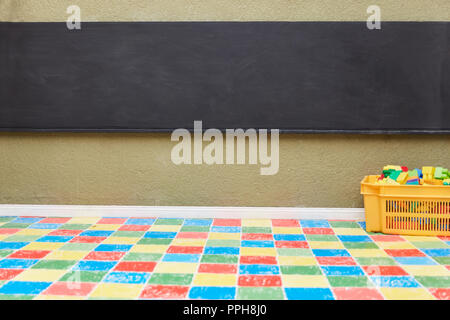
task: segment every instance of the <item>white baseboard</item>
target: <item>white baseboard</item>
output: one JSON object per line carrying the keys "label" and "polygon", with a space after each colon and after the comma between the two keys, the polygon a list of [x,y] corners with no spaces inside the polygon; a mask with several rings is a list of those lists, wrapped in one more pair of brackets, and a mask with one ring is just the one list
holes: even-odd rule
{"label": "white baseboard", "polygon": [[199,218],[247,218],[251,219],[264,218],[293,219],[317,219],[340,220],[364,220],[364,208],[309,208],[287,207],[205,207],[183,206],[108,206],[86,205],[16,205],[4,204],[0,206],[0,216],[46,216],[53,217],[57,216],[62,217],[66,216],[77,217],[85,216],[120,217],[144,217]]}

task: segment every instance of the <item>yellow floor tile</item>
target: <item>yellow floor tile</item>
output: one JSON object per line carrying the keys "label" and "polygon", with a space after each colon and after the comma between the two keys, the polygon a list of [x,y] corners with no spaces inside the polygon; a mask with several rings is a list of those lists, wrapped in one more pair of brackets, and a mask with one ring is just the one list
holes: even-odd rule
{"label": "yellow floor tile", "polygon": [[89,230],[101,230],[110,231],[114,231],[118,229],[123,225],[120,224],[95,224],[90,227]]}
{"label": "yellow floor tile", "polygon": [[384,250],[378,249],[348,249],[348,252],[354,257],[387,257],[389,256]]}
{"label": "yellow floor tile", "polygon": [[94,224],[98,222],[101,218],[99,217],[73,217],[72,219],[65,223],[74,224]]}
{"label": "yellow floor tile", "polygon": [[414,276],[450,276],[450,270],[446,269],[444,266],[440,265],[428,265],[424,266],[416,265],[402,265],[402,268],[410,274]]}
{"label": "yellow floor tile", "polygon": [[170,232],[176,232],[180,230],[181,226],[179,225],[152,225],[149,231],[153,231]]}
{"label": "yellow floor tile", "polygon": [[316,259],[313,257],[290,256],[278,256],[277,258],[280,265],[316,265],[317,263]]}
{"label": "yellow floor tile", "polygon": [[46,295],[42,294],[32,299],[35,300],[82,300],[86,299],[85,297],[81,296],[60,295]]}
{"label": "yellow floor tile", "polygon": [[273,234],[301,234],[303,233],[301,228],[299,227],[272,227]]}
{"label": "yellow floor tile", "polygon": [[193,285],[204,286],[236,286],[237,282],[237,276],[233,274],[214,274],[202,273],[198,273],[195,277],[193,283]]}
{"label": "yellow floor tile", "polygon": [[154,273],[194,273],[197,271],[198,267],[198,263],[189,263],[167,262],[161,262],[156,265],[156,266],[154,270]]}
{"label": "yellow floor tile", "polygon": [[44,259],[57,260],[80,260],[82,259],[89,254],[89,251],[67,251],[57,250],[52,252],[43,258]]}
{"label": "yellow floor tile", "polygon": [[144,286],[145,285],[127,284],[120,284],[104,283],[100,283],[96,288],[89,296],[91,297],[114,298],[121,298],[134,299],[138,297]]}
{"label": "yellow floor tile", "polygon": [[346,248],[344,246],[341,242],[337,241],[310,241],[309,243],[311,248],[314,249],[342,249]]}
{"label": "yellow floor tile", "polygon": [[51,229],[23,229],[14,234],[17,235],[42,235],[42,236],[47,234],[54,230],[55,229],[49,230]]}
{"label": "yellow floor tile", "polygon": [[206,244],[207,240],[205,239],[188,239],[181,238],[177,239],[174,239],[171,243],[171,245],[178,246],[203,246]]}
{"label": "yellow floor tile", "polygon": [[435,299],[432,294],[427,291],[426,289],[422,288],[380,288],[381,293],[385,296],[386,299],[395,300],[433,300]]}
{"label": "yellow floor tile", "polygon": [[282,281],[283,287],[295,287],[324,288],[329,287],[328,282],[326,277],[321,275],[314,276],[308,275],[282,275]]}
{"label": "yellow floor tile", "polygon": [[142,245],[136,244],[138,245],[134,245],[131,249],[130,252],[134,252],[153,253],[165,253],[169,246],[167,245]]}
{"label": "yellow floor tile", "polygon": [[363,229],[355,228],[333,228],[333,229],[337,235],[367,235],[367,234]]}
{"label": "yellow floor tile", "polygon": [[11,235],[0,235],[0,241],[1,241],[6,238],[10,236]]}
{"label": "yellow floor tile", "polygon": [[241,247],[240,251],[242,256],[276,256],[277,254],[276,249],[274,248],[259,248],[245,247]]}
{"label": "yellow floor tile", "polygon": [[209,239],[228,240],[240,240],[241,233],[224,233],[216,232],[212,232],[210,233],[209,234]]}
{"label": "yellow floor tile", "polygon": [[414,242],[415,241],[421,241],[419,242],[426,241],[442,241],[438,238],[433,236],[409,236],[403,235],[405,236],[401,236],[406,240]]}
{"label": "yellow floor tile", "polygon": [[33,242],[20,249],[23,250],[56,250],[62,247],[66,243],[62,243],[42,242]]}
{"label": "yellow floor tile", "polygon": [[387,242],[379,241],[381,242],[377,242],[377,245],[382,248],[385,249],[415,249],[417,248],[410,243],[408,242]]}
{"label": "yellow floor tile", "polygon": [[27,269],[18,275],[13,279],[16,281],[34,281],[49,282],[53,282],[59,280],[66,272],[67,274],[67,270],[63,270],[33,269]]}
{"label": "yellow floor tile", "polygon": [[110,236],[112,237],[109,237],[102,242],[102,244],[136,244],[140,239],[141,238],[135,237],[116,237]]}
{"label": "yellow floor tile", "polygon": [[271,227],[272,225],[272,223],[270,219],[242,219],[242,226],[261,227]]}

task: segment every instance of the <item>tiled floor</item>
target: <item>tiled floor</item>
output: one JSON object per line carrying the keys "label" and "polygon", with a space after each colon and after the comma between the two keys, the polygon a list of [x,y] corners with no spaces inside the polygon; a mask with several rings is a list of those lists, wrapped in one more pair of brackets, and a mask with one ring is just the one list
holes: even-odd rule
{"label": "tiled floor", "polygon": [[79,218],[0,217],[0,299],[120,299],[155,299],[345,299],[450,299],[450,237],[421,237],[368,234],[363,230],[364,223],[351,221],[302,220],[188,219],[117,218]]}

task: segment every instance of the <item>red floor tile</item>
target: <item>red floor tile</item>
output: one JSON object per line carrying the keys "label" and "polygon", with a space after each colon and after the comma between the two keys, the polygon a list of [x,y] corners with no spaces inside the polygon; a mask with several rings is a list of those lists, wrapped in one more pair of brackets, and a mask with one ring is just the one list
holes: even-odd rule
{"label": "red floor tile", "polygon": [[450,265],[446,265],[448,266],[444,266],[449,270],[450,270]]}
{"label": "red floor tile", "polygon": [[305,241],[275,241],[275,246],[278,248],[309,248],[309,246],[307,242]]}
{"label": "red floor tile", "polygon": [[57,229],[59,230],[55,230],[49,233],[48,235],[63,236],[75,236],[81,233],[84,230],[71,230]]}
{"label": "red floor tile", "polygon": [[100,243],[108,237],[85,236],[78,236],[80,237],[76,237],[70,240],[71,243]]}
{"label": "red floor tile", "polygon": [[240,259],[240,263],[243,264],[267,264],[276,265],[277,263],[276,257],[270,256],[241,256]]}
{"label": "red floor tile", "polygon": [[27,259],[39,259],[44,257],[50,253],[52,251],[42,250],[19,250],[8,256],[8,258]]}
{"label": "red floor tile", "polygon": [[402,242],[407,241],[400,236],[396,235],[370,235],[371,239],[378,242]]}
{"label": "red floor tile", "polygon": [[450,300],[450,288],[432,288],[428,290],[438,299],[441,300]]}
{"label": "red floor tile", "polygon": [[241,220],[239,219],[214,219],[213,224],[213,226],[241,226]]}
{"label": "red floor tile", "polygon": [[242,275],[244,276],[239,276],[238,283],[239,286],[266,287],[277,286],[281,286],[281,278],[280,276],[270,275]]}
{"label": "red floor tile", "polygon": [[125,254],[125,252],[104,251],[103,251],[92,251],[83,259],[86,260],[99,260],[116,261],[121,259]]}
{"label": "red floor tile", "polygon": [[182,299],[186,297],[190,287],[182,286],[158,285],[149,285],[141,292],[140,298],[149,299]]}
{"label": "red floor tile", "polygon": [[24,271],[24,269],[0,269],[0,280],[9,280],[13,278]]}
{"label": "red floor tile", "polygon": [[380,292],[373,288],[334,288],[333,291],[335,295],[337,300],[382,300],[384,299]]}
{"label": "red floor tile", "polygon": [[103,218],[96,223],[97,224],[123,224],[128,219],[126,218]]}
{"label": "red floor tile", "polygon": [[201,273],[236,273],[237,271],[237,265],[231,264],[201,264],[199,267],[198,272]]}
{"label": "red floor tile", "polygon": [[41,223],[58,224],[60,224],[65,223],[71,219],[70,217],[48,217],[50,218],[46,218],[38,222]]}
{"label": "red floor tile", "polygon": [[245,233],[243,234],[242,235],[242,240],[273,240],[273,235],[271,234],[250,233]]}
{"label": "red floor tile", "polygon": [[156,262],[143,262],[127,261],[123,261],[119,263],[118,263],[114,269],[116,271],[126,271],[145,272],[152,272],[156,265]]}
{"label": "red floor tile", "polygon": [[334,233],[333,229],[329,228],[303,228],[304,235],[305,234],[326,234],[333,235]]}
{"label": "red floor tile", "polygon": [[117,230],[122,231],[145,231],[149,230],[151,226],[149,225],[123,225]]}
{"label": "red floor tile", "polygon": [[42,293],[45,295],[58,295],[79,296],[87,296],[94,288],[97,284],[96,283],[82,282],[55,282],[48,288]]}
{"label": "red floor tile", "polygon": [[177,238],[181,238],[196,239],[207,239],[208,237],[208,233],[206,232],[180,232],[177,234]]}
{"label": "red floor tile", "polygon": [[0,228],[0,234],[13,234],[19,231],[20,230],[22,229],[3,228]]}
{"label": "red floor tile", "polygon": [[395,257],[424,257],[425,255],[424,253],[417,249],[385,249],[385,252],[389,255]]}
{"label": "red floor tile", "polygon": [[203,247],[197,246],[170,246],[167,251],[167,253],[177,253],[196,254],[201,254],[203,251]]}
{"label": "red floor tile", "polygon": [[272,222],[272,226],[277,227],[300,227],[298,220],[288,219],[273,219]]}
{"label": "red floor tile", "polygon": [[356,263],[352,257],[316,257],[317,260],[320,265],[356,265]]}
{"label": "red floor tile", "polygon": [[377,266],[374,265],[370,266],[364,266],[362,267],[368,275],[373,276],[399,276],[408,275],[408,273],[399,266]]}

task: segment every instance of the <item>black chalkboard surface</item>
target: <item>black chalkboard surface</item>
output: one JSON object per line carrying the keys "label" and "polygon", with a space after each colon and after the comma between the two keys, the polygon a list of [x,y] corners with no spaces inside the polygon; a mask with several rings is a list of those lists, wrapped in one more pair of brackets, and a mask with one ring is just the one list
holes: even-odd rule
{"label": "black chalkboard surface", "polygon": [[65,23],[0,23],[0,131],[168,131],[178,128],[193,128],[193,120],[203,120],[203,128],[278,128],[283,132],[348,132],[371,133],[408,132],[431,133],[450,132],[450,30],[448,22],[382,22],[382,30],[369,30],[364,22],[138,22],[82,23],[82,30],[68,30]]}

